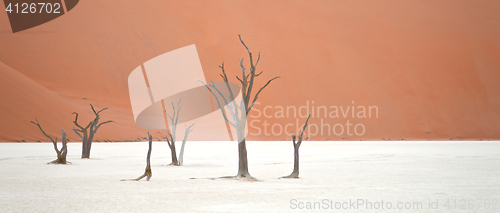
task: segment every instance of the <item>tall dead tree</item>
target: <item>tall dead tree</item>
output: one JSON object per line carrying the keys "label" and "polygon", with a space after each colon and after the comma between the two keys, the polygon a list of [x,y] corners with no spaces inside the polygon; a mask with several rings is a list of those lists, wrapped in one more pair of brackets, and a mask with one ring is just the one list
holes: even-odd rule
{"label": "tall dead tree", "polygon": [[[238,92],[233,94],[224,67],[224,62],[220,67],[222,72],[221,76],[229,92],[229,97],[226,98],[221,91],[216,86],[214,82],[208,85],[202,82],[211,93],[218,105],[226,122],[236,129],[238,141],[238,154],[239,158],[238,169],[238,174],[233,178],[240,179],[246,178],[256,180],[248,173],[248,163],[245,136],[246,118],[257,100],[261,92],[274,80],[281,77],[278,76],[268,80],[266,84],[259,89],[251,101],[251,99],[255,78],[259,76],[264,72],[256,73],[256,68],[260,59],[260,51],[257,60],[254,62],[252,53],[243,41],[240,35],[238,35],[240,41],[247,51],[249,56],[250,69],[250,73],[246,74],[246,69],[243,64],[243,59],[239,60],[242,73],[241,78],[237,76],[235,77],[240,83],[242,87],[242,98],[240,104],[236,103],[235,96]],[[219,95],[225,105],[228,106],[228,110],[232,117],[232,122],[225,114],[220,102],[218,95]]]}
{"label": "tall dead tree", "polygon": [[71,114],[75,114],[75,119],[73,122],[78,128],[79,129],[75,129],[75,127],[72,127],[72,129],[82,140],[82,154],[81,158],[90,158],[90,151],[94,136],[97,131],[101,126],[101,125],[113,122],[112,120],[107,121],[100,123],[99,122],[100,118],[100,113],[105,110],[108,109],[107,107],[98,111],[95,110],[92,104],[90,104],[92,110],[95,116],[94,120],[90,121],[88,125],[84,127],[78,124],[78,113],[74,112]]}
{"label": "tall dead tree", "polygon": [[139,177],[135,179],[126,179],[121,181],[128,181],[126,180],[134,181],[138,181],[144,178],[144,177],[148,177],[145,179],[148,181],[150,180],[152,176],[152,172],[151,167],[150,160],[152,148],[152,137],[149,133],[149,131],[147,131],[149,143],[149,146],[146,160],[147,162],[146,168],[144,174]]}
{"label": "tall dead tree", "polygon": [[50,136],[45,133],[41,126],[36,118],[35,117],[36,122],[32,121],[30,122],[38,126],[41,132],[48,138],[52,141],[53,145],[57,155],[57,159],[53,161],[49,162],[49,164],[65,164],[70,163],[66,161],[67,151],[67,143],[65,131],[62,129],[61,128],[62,138],[62,146],[60,150],[58,149],[57,142],[57,137],[54,139]]}
{"label": "tall dead tree", "polygon": [[310,115],[309,115],[303,127],[303,129],[301,133],[299,135],[297,143],[296,141],[296,137],[292,130],[292,139],[294,150],[294,167],[293,171],[290,175],[282,177],[280,178],[298,178],[299,174],[299,148],[301,144],[303,139],[303,135],[308,124],[308,121],[310,117]]}
{"label": "tall dead tree", "polygon": [[169,147],[171,151],[171,155],[172,161],[170,165],[174,165],[178,166],[182,165],[183,161],[184,148],[189,134],[192,130],[191,128],[196,123],[194,123],[188,127],[185,126],[185,133],[184,138],[182,142],[181,149],[179,156],[179,160],[178,161],[177,154],[175,145],[176,137],[176,133],[178,120],[180,112],[182,108],[182,105],[180,105],[181,99],[180,99],[177,105],[177,111],[172,101],[171,105],[172,104],[173,111],[173,115],[171,116],[164,110],[167,115],[171,121],[172,127],[168,135],[165,135],[166,140]]}

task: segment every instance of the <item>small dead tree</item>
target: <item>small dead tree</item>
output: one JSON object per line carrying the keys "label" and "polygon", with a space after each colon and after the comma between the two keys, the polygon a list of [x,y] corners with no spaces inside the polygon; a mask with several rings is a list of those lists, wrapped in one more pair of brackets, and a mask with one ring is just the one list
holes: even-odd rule
{"label": "small dead tree", "polygon": [[148,181],[150,180],[152,176],[152,172],[151,167],[150,160],[152,148],[152,137],[149,133],[149,131],[147,131],[148,134],[149,146],[146,160],[147,162],[147,163],[145,171],[143,175],[135,179],[125,179],[121,181],[138,181],[144,178],[144,177],[148,177],[145,179]]}
{"label": "small dead tree", "polygon": [[[254,62],[252,53],[243,41],[240,35],[238,35],[240,41],[247,51],[249,56],[250,69],[250,73],[246,74],[246,69],[243,64],[243,59],[239,60],[242,73],[241,78],[237,76],[235,77],[240,83],[242,87],[242,99],[240,104],[236,103],[234,96],[239,93],[233,94],[224,68],[224,62],[220,67],[222,72],[221,76],[229,92],[229,97],[226,98],[221,91],[216,86],[214,82],[208,85],[201,81],[210,92],[215,99],[222,114],[222,115],[227,123],[236,129],[238,142],[238,154],[239,158],[238,167],[238,172],[236,176],[230,176],[230,178],[242,179],[246,178],[252,180],[257,180],[251,176],[248,171],[248,163],[245,136],[246,118],[257,100],[261,92],[274,80],[281,77],[278,76],[271,79],[263,86],[256,93],[252,101],[251,98],[255,78],[259,76],[264,72],[256,73],[256,68],[260,59],[260,51],[257,60]],[[232,122],[225,114],[220,102],[219,97],[215,94],[218,94],[232,116]]]}
{"label": "small dead tree", "polygon": [[189,134],[192,130],[191,128],[196,123],[194,123],[188,127],[187,128],[185,124],[185,133],[184,138],[182,142],[181,149],[179,156],[179,158],[177,158],[175,143],[176,139],[176,133],[178,120],[180,112],[182,108],[182,105],[180,105],[181,99],[180,99],[177,105],[177,111],[172,101],[171,105],[172,104],[173,111],[173,115],[171,116],[164,110],[171,122],[172,126],[172,128],[168,134],[169,135],[165,135],[165,139],[167,140],[167,143],[171,151],[171,155],[172,161],[170,165],[173,165],[180,166],[183,164],[183,160],[184,148]]}
{"label": "small dead tree", "polygon": [[[167,141],[167,143],[171,151],[171,155],[172,163],[171,161],[170,165],[174,165],[178,166],[179,165],[176,152],[175,144],[175,140],[172,138],[174,138],[170,132],[165,137]],[[170,135],[170,140],[169,138]],[[175,136],[175,133],[174,134]]]}
{"label": "small dead tree", "polygon": [[293,171],[290,175],[282,177],[280,178],[298,178],[299,174],[299,148],[301,144],[303,139],[303,135],[308,124],[308,121],[310,117],[310,115],[309,115],[303,127],[303,129],[301,133],[299,135],[297,143],[296,141],[296,137],[292,130],[292,139],[294,150],[294,167]]}
{"label": "small dead tree", "polygon": [[75,129],[75,127],[72,127],[72,129],[82,140],[82,154],[81,158],[90,158],[90,151],[94,136],[97,131],[101,126],[101,125],[109,123],[114,121],[110,120],[105,122],[99,123],[100,118],[100,113],[105,110],[108,109],[107,107],[98,111],[95,110],[92,104],[90,104],[92,110],[95,116],[94,120],[90,121],[88,125],[84,127],[78,124],[78,113],[74,112],[71,114],[75,114],[75,119],[73,122],[78,128],[79,129]]}
{"label": "small dead tree", "polygon": [[[164,110],[171,122],[172,127],[168,133],[168,135],[165,135],[166,140],[169,147],[171,151],[171,157],[172,161],[170,165],[179,165],[179,163],[177,157],[175,144],[176,134],[177,125],[178,119],[182,105],[180,105],[181,100],[180,99],[177,105],[177,111],[172,101],[171,105],[172,104],[173,111],[173,115],[171,116]],[[169,138],[170,135],[170,140]]]}
{"label": "small dead tree", "polygon": [[185,133],[184,138],[182,142],[181,148],[179,156],[179,165],[183,165],[183,161],[184,149],[189,133],[193,130],[191,129],[194,124],[195,126],[195,123],[194,123],[188,127],[187,126],[185,123]]}
{"label": "small dead tree", "polygon": [[57,159],[48,163],[49,164],[66,164],[70,163],[66,161],[67,151],[67,143],[65,131],[62,129],[61,128],[62,138],[62,146],[60,150],[58,149],[57,142],[57,138],[56,136],[55,140],[50,136],[45,133],[41,126],[36,118],[35,117],[36,122],[32,121],[30,122],[38,126],[41,132],[48,138],[52,141],[53,145],[57,155]]}

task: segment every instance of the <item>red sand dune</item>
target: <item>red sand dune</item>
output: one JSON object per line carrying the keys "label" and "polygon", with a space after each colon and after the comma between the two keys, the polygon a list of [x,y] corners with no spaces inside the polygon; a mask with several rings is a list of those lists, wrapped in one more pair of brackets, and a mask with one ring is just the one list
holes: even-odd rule
{"label": "red sand dune", "polygon": [[[145,130],[135,126],[128,95],[127,78],[129,73],[142,63],[158,55],[191,44],[196,44],[207,80],[220,81],[218,66],[224,61],[230,78],[236,82],[234,75],[240,74],[238,58],[248,58],[236,35],[241,35],[254,54],[261,50],[262,58],[258,68],[265,72],[258,80],[258,85],[277,75],[282,77],[270,85],[260,96],[258,110],[263,111],[265,106],[272,106],[268,113],[277,113],[277,106],[303,106],[307,103],[316,106],[356,106],[378,106],[378,118],[332,118],[318,117],[310,119],[312,124],[321,125],[321,119],[330,125],[350,123],[365,125],[365,134],[357,136],[327,134],[312,136],[314,140],[338,140],[423,139],[448,139],[459,137],[467,139],[500,139],[500,32],[500,1],[401,1],[397,0],[377,1],[165,1],[82,1],[67,14],[43,25],[14,34],[10,30],[6,13],[0,12],[0,141],[46,141],[35,125],[29,123],[35,116],[51,135],[60,135],[59,128],[64,128],[73,142],[77,139],[71,129],[74,111],[82,113],[81,122],[91,119],[90,103],[98,108],[111,107],[102,116],[104,120],[113,119],[115,123],[103,126],[96,136],[96,140],[130,140],[145,136]],[[283,133],[278,136],[255,135],[263,122],[282,126],[296,122],[296,118],[263,117],[249,119],[261,123],[250,128],[249,140],[278,140],[291,138]],[[154,136],[161,137],[155,130]],[[251,115],[258,115],[257,109]],[[306,118],[299,118],[301,124]]]}

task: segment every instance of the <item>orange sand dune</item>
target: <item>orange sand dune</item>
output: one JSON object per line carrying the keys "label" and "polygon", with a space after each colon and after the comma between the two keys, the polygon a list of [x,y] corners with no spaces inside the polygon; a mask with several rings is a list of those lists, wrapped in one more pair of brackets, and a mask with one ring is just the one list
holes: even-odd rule
{"label": "orange sand dune", "polygon": [[[61,126],[70,132],[73,111],[87,112],[87,121],[90,117],[88,104],[92,103],[99,108],[109,106],[110,110],[103,114],[103,120],[112,119],[117,122],[105,127],[97,134],[97,139],[126,140],[145,136],[145,130],[135,126],[128,97],[127,78],[129,73],[143,62],[169,51],[192,44],[196,45],[207,80],[220,80],[218,67],[224,60],[229,77],[236,82],[234,75],[240,74],[238,59],[248,56],[236,37],[239,33],[254,53],[261,51],[262,58],[258,68],[265,72],[258,80],[258,85],[263,85],[267,79],[278,75],[282,78],[274,82],[260,95],[258,107],[251,114],[249,140],[272,140],[291,139],[284,133],[273,135],[270,131],[274,124],[275,132],[289,124],[303,123],[305,118],[290,116],[280,119],[280,107],[322,106],[342,108],[377,107],[379,117],[360,118],[356,115],[337,118],[325,117],[323,111],[311,119],[311,138],[315,140],[339,140],[422,139],[500,139],[500,25],[500,3],[496,1],[397,1],[255,1],[124,1],[110,0],[106,1],[82,1],[70,12],[48,23],[15,34],[11,33],[7,15],[0,12],[0,32],[1,90],[0,141],[29,140],[46,140],[29,120],[36,116],[55,135]],[[346,127],[347,120],[351,124],[350,135],[345,131],[341,134],[328,133],[325,125]],[[357,136],[352,128],[358,124],[358,134],[364,126],[364,133]],[[266,116],[255,118],[268,105]],[[314,134],[316,126],[320,129],[323,124],[323,133]],[[68,132],[72,141],[77,136]],[[269,124],[266,135],[264,122]]]}
{"label": "orange sand dune", "polygon": [[[60,142],[61,135],[60,128],[64,129],[70,141],[75,141],[80,140],[72,130],[74,117],[71,113],[75,111],[79,113],[79,125],[86,126],[94,117],[89,105],[76,101],[67,100],[52,92],[39,84],[0,62],[0,71],[2,74],[2,84],[0,84],[0,94],[1,100],[9,100],[0,104],[0,115],[2,134],[2,140],[11,141],[25,140],[26,141],[48,140],[38,129],[31,121],[38,120],[45,132],[54,138],[58,137]],[[101,113],[104,118],[100,120],[103,122],[107,119],[116,121],[117,124],[109,124],[121,128],[117,129],[109,128],[105,125],[103,125],[96,139],[101,141],[124,137],[135,138],[141,136],[136,134],[137,131],[125,132],[122,130],[135,129],[119,124],[128,122],[117,115],[127,113],[114,109]],[[100,104],[95,104],[96,109],[101,109]]]}

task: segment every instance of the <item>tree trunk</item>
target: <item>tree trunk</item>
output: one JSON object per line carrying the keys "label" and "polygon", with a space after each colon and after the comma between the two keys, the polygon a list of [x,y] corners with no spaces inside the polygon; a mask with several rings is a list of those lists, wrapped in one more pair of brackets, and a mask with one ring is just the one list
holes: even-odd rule
{"label": "tree trunk", "polygon": [[188,125],[185,125],[186,128],[185,129],[185,133],[184,138],[182,142],[181,149],[179,156],[179,165],[183,165],[183,159],[185,144],[186,144],[189,133],[193,130],[191,129],[195,123],[194,123],[188,127],[186,127]]}
{"label": "tree trunk", "polygon": [[170,146],[172,161],[171,165],[179,165],[176,152],[175,143],[176,142],[172,142],[172,146]]}
{"label": "tree trunk", "polygon": [[149,142],[149,147],[147,157],[147,165],[145,170],[145,174],[147,177],[147,181],[149,181],[152,176],[152,172],[150,162],[151,153],[152,149],[152,137],[150,137]]}
{"label": "tree trunk", "polygon": [[[89,122],[89,124],[85,127],[82,126],[78,124],[78,113],[74,112],[71,114],[75,114],[75,120],[72,122],[78,127],[78,131],[75,127],[72,128],[77,135],[82,139],[82,154],[81,158],[90,158],[90,151],[94,135],[100,127],[101,125],[109,123],[114,121],[108,121],[100,123],[99,124],[100,114],[101,112],[107,109],[107,108],[102,109],[98,111],[96,111],[92,105],[91,103],[91,108],[95,115],[95,117],[93,121]],[[78,133],[81,132],[82,134]]]}
{"label": "tree trunk", "polygon": [[298,146],[294,146],[294,168],[293,172],[289,175],[291,178],[298,178],[299,174],[299,148]]}
{"label": "tree trunk", "polygon": [[150,180],[152,176],[152,172],[150,164],[150,159],[152,148],[152,137],[150,137],[149,140],[149,146],[147,156],[147,165],[145,171],[145,173],[141,176],[135,179],[133,179],[137,181],[140,180],[145,177],[147,177],[147,181],[149,181]]}
{"label": "tree trunk", "polygon": [[90,141],[87,139],[82,142],[82,154],[81,158],[83,159],[84,158],[90,158]]}
{"label": "tree trunk", "polygon": [[183,160],[184,150],[186,142],[186,140],[183,140],[181,147],[181,148],[178,161],[179,165],[183,165]]}
{"label": "tree trunk", "polygon": [[293,171],[290,175],[282,177],[280,178],[298,178],[299,174],[299,149],[301,144],[303,140],[303,135],[306,129],[311,115],[309,115],[305,123],[301,133],[300,132],[298,140],[296,143],[296,137],[292,130],[292,142],[294,149],[294,167]]}
{"label": "tree trunk", "polygon": [[62,137],[62,145],[61,150],[58,150],[57,145],[57,141],[53,141],[54,147],[55,150],[57,155],[57,159],[53,161],[48,163],[49,164],[65,164],[70,163],[66,161],[67,149],[67,144],[66,135],[63,129],[61,129]]}
{"label": "tree trunk", "polygon": [[237,178],[246,177],[251,177],[251,176],[248,171],[248,163],[247,156],[246,143],[245,139],[238,143],[238,144],[239,164]]}
{"label": "tree trunk", "polygon": [[152,172],[150,162],[151,153],[152,149],[152,137],[149,133],[149,130],[148,132],[149,146],[147,156],[147,163],[146,168],[144,174],[139,177],[135,179],[125,179],[121,181],[138,181],[145,177],[147,177],[147,181],[149,181],[150,180],[152,176]]}
{"label": "tree trunk", "polygon": [[94,131],[91,131],[89,135],[88,144],[87,149],[88,157],[90,157],[91,148],[93,140],[95,133]]}
{"label": "tree trunk", "polygon": [[293,171],[290,175],[282,177],[280,178],[298,178],[299,176],[299,148],[300,146],[294,142],[293,141],[294,145],[294,167]]}
{"label": "tree trunk", "polygon": [[81,158],[83,159],[84,158],[89,158],[90,156],[90,151],[88,147],[89,146],[88,143],[88,134],[87,130],[84,129],[82,132],[83,136],[82,141],[82,154]]}

